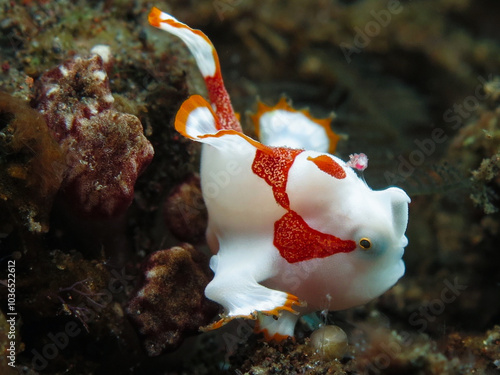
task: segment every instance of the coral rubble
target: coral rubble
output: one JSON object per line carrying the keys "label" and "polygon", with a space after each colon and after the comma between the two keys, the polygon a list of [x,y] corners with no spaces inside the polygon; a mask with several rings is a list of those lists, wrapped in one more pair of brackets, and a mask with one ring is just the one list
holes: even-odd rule
{"label": "coral rubble", "polygon": [[199,327],[208,324],[218,310],[217,305],[205,298],[204,289],[212,277],[206,257],[188,244],[158,251],[150,256],[143,266],[145,275],[144,284],[131,301],[128,307],[128,312],[132,319],[138,324],[140,332],[145,336],[144,345],[149,355],[156,356],[166,350],[171,350],[179,345],[186,334],[198,332]]}
{"label": "coral rubble", "polygon": [[202,196],[199,175],[196,174],[189,177],[172,191],[167,197],[164,203],[164,208],[163,212],[166,225],[179,240],[197,243],[203,241],[207,225],[207,213],[204,201]]}
{"label": "coral rubble", "polygon": [[36,95],[34,102],[37,108],[43,115],[65,154],[68,165],[68,171],[63,184],[64,191],[76,204],[77,208],[87,215],[109,217],[117,216],[125,211],[133,200],[135,180],[153,158],[153,148],[143,134],[143,128],[138,118],[132,115],[118,112],[112,108],[114,100],[109,87],[109,82],[102,59],[98,54],[87,58],[78,56],[43,74],[36,83]]}

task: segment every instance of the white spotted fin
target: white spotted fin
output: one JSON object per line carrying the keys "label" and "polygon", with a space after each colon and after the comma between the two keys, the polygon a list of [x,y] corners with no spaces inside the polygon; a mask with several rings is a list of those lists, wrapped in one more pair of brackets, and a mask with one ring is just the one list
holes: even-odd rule
{"label": "white spotted fin", "polygon": [[262,143],[269,146],[284,146],[292,148],[304,149],[333,154],[335,150],[340,137],[331,130],[331,122],[332,118],[318,119],[311,116],[308,110],[295,110],[289,105],[283,96],[276,105],[271,107],[259,102],[257,113],[251,117],[254,123],[257,136]]}

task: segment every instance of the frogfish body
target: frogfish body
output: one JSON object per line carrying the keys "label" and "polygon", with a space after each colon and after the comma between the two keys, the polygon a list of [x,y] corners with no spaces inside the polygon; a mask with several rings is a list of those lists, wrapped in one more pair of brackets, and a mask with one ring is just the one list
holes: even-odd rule
{"label": "frogfish body", "polygon": [[[403,276],[405,268],[402,258],[407,241],[405,234],[408,218],[409,197],[403,190],[393,187],[380,191],[371,190],[349,163],[325,152],[325,142],[301,138],[298,126],[290,125],[290,119],[302,113],[281,105],[276,111],[288,111],[290,116],[280,116],[271,109],[258,119],[271,139],[263,144],[243,134],[223,83],[217,55],[209,39],[198,30],[194,30],[154,7],[149,16],[150,24],[180,37],[187,45],[193,54],[207,85],[210,103],[198,95],[193,95],[183,103],[176,116],[175,127],[183,136],[202,143],[201,172],[202,191],[209,215],[207,241],[214,254],[209,265],[216,274],[205,290],[206,296],[224,307],[222,318],[207,328],[217,328],[235,318],[259,319],[255,329],[263,332],[266,338],[277,340],[293,335],[296,322],[300,315],[319,310],[341,310],[365,303],[385,292]],[[293,139],[293,148],[276,145],[276,139]],[[323,132],[317,129],[304,133],[320,136],[332,131],[328,128]],[[308,115],[299,121],[310,122],[313,127],[316,121]],[[305,150],[309,144],[321,144],[321,149]],[[273,120],[264,124],[264,117]]]}

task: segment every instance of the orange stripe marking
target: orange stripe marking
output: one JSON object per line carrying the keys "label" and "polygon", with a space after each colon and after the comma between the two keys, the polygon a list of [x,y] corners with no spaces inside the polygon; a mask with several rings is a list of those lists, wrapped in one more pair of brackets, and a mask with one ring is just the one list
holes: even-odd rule
{"label": "orange stripe marking", "polygon": [[343,179],[346,177],[346,173],[344,169],[335,161],[330,157],[326,155],[321,155],[315,158],[311,157],[308,157],[307,160],[311,161],[322,171],[338,179]]}
{"label": "orange stripe marking", "polygon": [[161,23],[160,17],[162,12],[157,8],[155,7],[153,7],[150,12],[148,16],[148,21],[150,24],[151,25],[155,27],[160,27],[160,21]]}

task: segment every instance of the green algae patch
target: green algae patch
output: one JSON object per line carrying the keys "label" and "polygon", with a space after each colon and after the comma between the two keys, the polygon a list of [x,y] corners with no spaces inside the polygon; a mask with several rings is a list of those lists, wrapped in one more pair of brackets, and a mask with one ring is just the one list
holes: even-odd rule
{"label": "green algae patch", "polygon": [[0,91],[0,169],[6,171],[0,180],[0,216],[10,216],[15,222],[22,223],[30,232],[41,233],[48,231],[48,216],[54,197],[60,186],[65,168],[63,156],[59,146],[52,137],[42,116],[25,102]]}

